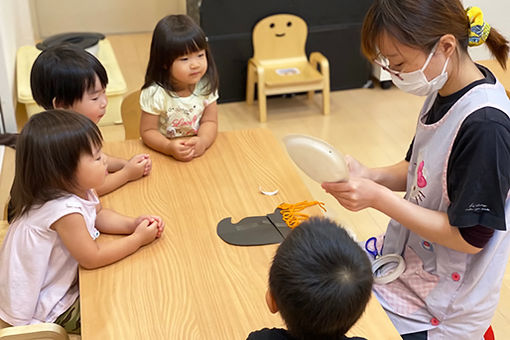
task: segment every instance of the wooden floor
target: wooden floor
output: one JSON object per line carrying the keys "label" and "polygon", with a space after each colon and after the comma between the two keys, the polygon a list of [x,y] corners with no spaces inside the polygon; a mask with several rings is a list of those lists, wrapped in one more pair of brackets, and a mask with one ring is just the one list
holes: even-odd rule
{"label": "wooden floor", "polygon": [[[290,98],[272,98],[268,100],[268,116],[267,123],[258,123],[258,110],[256,106],[248,106],[243,102],[230,103],[219,105],[219,127],[220,131],[261,127],[269,128],[279,140],[288,133],[303,133],[324,139],[345,154],[350,154],[368,166],[381,166],[391,164],[403,159],[413,136],[418,112],[423,102],[423,98],[406,94],[396,89],[383,90],[377,86],[373,89],[360,89],[331,92],[331,113],[328,117],[321,114],[321,101],[320,94],[315,95],[313,102],[309,102],[304,95]],[[336,220],[352,231],[361,240],[384,232],[388,221],[386,216],[372,209],[354,213],[343,208],[317,184],[301,173],[303,180],[316,200],[325,202],[327,210],[326,215]],[[151,33],[129,35],[117,35],[108,37],[113,47],[128,87],[128,93],[139,89],[142,85],[148,58]],[[505,339],[510,333],[510,269],[507,269],[503,283],[499,307],[493,321],[496,339]],[[124,140],[123,125],[114,125],[101,127],[106,140]],[[24,121],[22,115],[18,115],[18,122]],[[269,191],[278,188],[264,188]]]}

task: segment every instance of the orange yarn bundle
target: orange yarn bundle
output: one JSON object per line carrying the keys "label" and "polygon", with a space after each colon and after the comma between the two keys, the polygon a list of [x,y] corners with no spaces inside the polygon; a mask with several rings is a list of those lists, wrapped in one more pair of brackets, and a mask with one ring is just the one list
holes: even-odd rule
{"label": "orange yarn bundle", "polygon": [[281,203],[277,208],[281,209],[282,219],[287,225],[289,228],[293,229],[298,226],[304,221],[308,219],[310,215],[299,212],[306,208],[314,205],[318,205],[324,212],[326,209],[323,202],[315,201],[303,201],[298,203],[293,204],[285,203]]}

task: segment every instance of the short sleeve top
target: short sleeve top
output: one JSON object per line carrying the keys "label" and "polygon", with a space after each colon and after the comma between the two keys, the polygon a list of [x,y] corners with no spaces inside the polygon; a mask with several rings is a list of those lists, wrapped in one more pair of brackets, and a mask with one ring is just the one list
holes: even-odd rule
{"label": "short sleeve top", "polygon": [[141,109],[147,113],[159,116],[158,128],[161,133],[168,138],[182,137],[187,136],[193,136],[197,134],[199,128],[202,115],[206,107],[218,99],[218,95],[217,91],[204,95],[207,84],[205,80],[201,80],[196,86],[195,90],[189,97],[179,97],[176,93],[167,90],[155,83],[146,88],[141,91],[140,100]]}
{"label": "short sleeve top", "polygon": [[95,227],[96,207],[99,201],[96,195],[90,189],[87,200],[71,194],[45,203],[41,206],[33,208],[12,223],[9,227],[0,251],[0,318],[11,325],[21,325],[45,322],[52,322],[72,305],[78,296],[77,273],[78,263],[70,254],[55,230],[51,229],[51,225],[64,216],[74,213],[82,215],[91,238],[96,239],[100,233]]}
{"label": "short sleeve top", "polygon": [[[506,230],[504,207],[510,185],[510,177],[507,172],[510,165],[510,120],[504,112],[492,107],[482,107],[469,115],[462,124],[455,139],[448,162],[447,175],[447,189],[452,203],[447,211],[451,225],[462,227],[467,227],[479,225],[498,230]],[[465,93],[476,86],[496,83],[496,79],[489,70],[482,66],[478,66],[485,78],[474,82],[457,92],[446,97],[438,96],[427,115],[426,124],[433,124],[439,121]],[[468,209],[470,202],[483,202],[490,208],[492,219],[484,218],[487,213],[483,211],[474,211]],[[406,155],[406,160],[410,161],[414,139]]]}
{"label": "short sleeve top", "polygon": [[[510,120],[507,114],[494,107],[487,106],[479,109],[470,114],[461,125],[454,142],[448,162],[447,173],[447,189],[451,203],[447,211],[449,219],[451,225],[461,227],[460,231],[465,240],[474,246],[480,248],[484,247],[492,235],[494,230],[507,230],[504,208],[510,186],[510,177],[507,172],[510,165]],[[496,83],[496,79],[490,71],[482,66],[477,65],[485,78],[476,81],[455,93],[445,97],[438,95],[426,117],[426,124],[433,124],[439,121],[455,104],[459,99],[476,86]],[[485,207],[490,208],[490,213],[485,209],[476,210],[471,208],[473,202],[483,202]],[[408,162],[411,158],[414,139],[408,150],[406,157]]]}

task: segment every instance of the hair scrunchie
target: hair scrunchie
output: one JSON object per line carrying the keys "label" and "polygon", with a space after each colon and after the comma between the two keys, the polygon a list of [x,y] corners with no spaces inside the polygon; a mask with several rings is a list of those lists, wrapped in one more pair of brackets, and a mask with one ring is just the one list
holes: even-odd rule
{"label": "hair scrunchie", "polygon": [[470,28],[468,46],[479,46],[485,42],[489,34],[491,29],[490,25],[483,20],[483,14],[480,8],[472,6],[466,9],[466,13],[469,20]]}

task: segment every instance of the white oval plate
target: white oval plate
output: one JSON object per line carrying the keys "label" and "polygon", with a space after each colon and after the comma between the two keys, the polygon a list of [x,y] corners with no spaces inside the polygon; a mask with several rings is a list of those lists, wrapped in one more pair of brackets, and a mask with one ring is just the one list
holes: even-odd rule
{"label": "white oval plate", "polygon": [[338,182],[348,180],[349,176],[348,169],[342,154],[328,143],[320,139],[306,135],[292,134],[284,137],[283,140],[290,158],[294,161],[297,166],[311,178],[319,183],[328,182]]}

